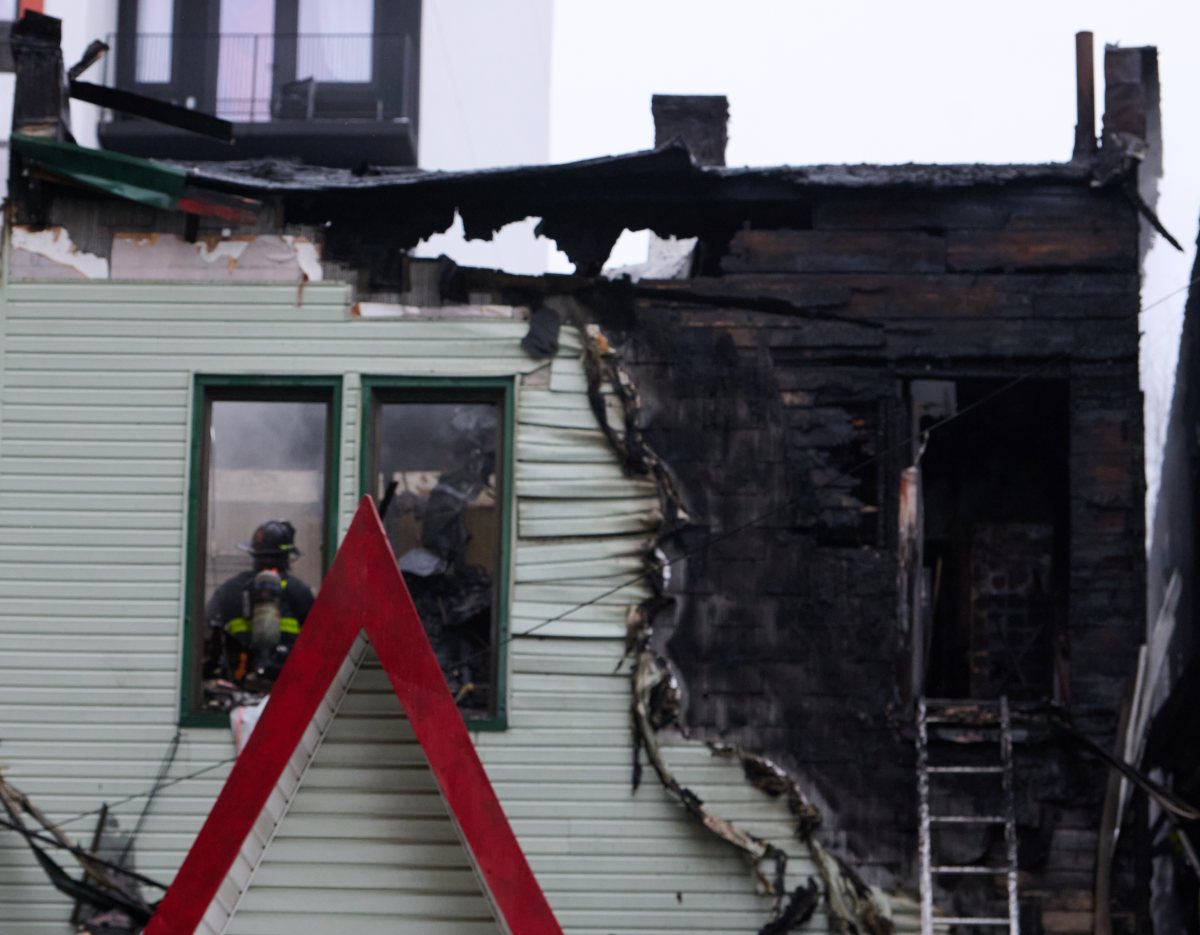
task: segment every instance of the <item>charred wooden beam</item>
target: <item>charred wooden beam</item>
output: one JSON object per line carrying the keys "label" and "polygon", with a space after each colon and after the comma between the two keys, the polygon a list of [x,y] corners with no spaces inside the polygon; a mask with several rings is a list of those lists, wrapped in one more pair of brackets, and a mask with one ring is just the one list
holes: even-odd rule
{"label": "charred wooden beam", "polygon": [[140,94],[73,79],[69,83],[70,97],[95,105],[179,128],[226,142],[233,142],[233,124],[229,121],[207,114],[182,107]]}
{"label": "charred wooden beam", "polygon": [[93,40],[85,50],[79,61],[68,70],[68,79],[73,81],[103,57],[110,49],[109,45],[99,40]]}

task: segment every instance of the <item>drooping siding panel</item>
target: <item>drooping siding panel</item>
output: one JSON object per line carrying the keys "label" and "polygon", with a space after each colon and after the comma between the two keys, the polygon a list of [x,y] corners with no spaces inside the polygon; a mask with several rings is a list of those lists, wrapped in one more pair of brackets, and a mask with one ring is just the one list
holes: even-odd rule
{"label": "drooping siding panel", "polygon": [[[549,387],[521,389],[517,433],[517,550],[511,626],[509,731],[476,735],[476,747],[534,870],[564,930],[581,935],[757,931],[767,917],[771,901],[757,893],[743,857],[684,814],[647,769],[640,791],[631,792],[630,674],[623,659],[627,609],[648,596],[641,574],[651,533],[660,523],[659,501],[652,481],[625,478],[596,422],[586,395],[587,383],[577,348],[566,345],[552,364]],[[784,803],[770,800],[746,782],[739,762],[677,738],[665,738],[666,761],[712,808],[793,853],[788,885],[795,887],[815,875]],[[818,914],[805,930],[825,932],[825,918]],[[619,410],[610,406],[609,421],[620,427]],[[547,623],[587,600],[594,603]]]}
{"label": "drooping siding panel", "polygon": [[[337,470],[343,531],[357,503],[361,375],[519,375],[543,367],[519,349],[526,323],[517,320],[399,321],[353,319],[343,286],[309,284],[299,305],[292,287],[11,284],[4,302],[0,445],[0,760],[9,778],[79,839],[89,840],[95,817],[74,818],[109,801],[126,829],[135,823],[146,792],[177,729],[184,574],[190,392],[193,373],[341,374],[345,378]],[[740,856],[697,826],[648,774],[641,791],[630,792],[629,675],[621,661],[627,609],[646,596],[639,575],[648,537],[660,519],[653,484],[622,475],[588,407],[578,336],[566,329],[546,386],[517,386],[515,546],[508,660],[509,728],[475,736],[480,755],[554,909],[569,932],[757,931],[768,909]],[[186,728],[169,779],[208,770],[159,792],[137,843],[138,869],[165,882],[175,873],[227,775],[233,744],[225,729]],[[767,799],[745,782],[738,764],[683,743],[666,751],[684,780],[718,810],[781,843],[791,840],[786,806]],[[70,910],[13,836],[0,833],[0,920],[21,933],[66,935]],[[335,789],[301,810],[316,828],[371,817],[352,813],[349,789],[360,751],[374,764],[412,759],[412,744],[383,738],[368,747],[329,745],[323,767]],[[302,888],[327,877],[313,853],[299,854],[283,877],[265,865],[260,880]],[[372,905],[389,905],[391,877],[360,877]],[[807,859],[792,862],[792,886],[816,873]],[[339,929],[355,924],[355,897],[341,905]],[[348,845],[368,854],[365,837]]]}

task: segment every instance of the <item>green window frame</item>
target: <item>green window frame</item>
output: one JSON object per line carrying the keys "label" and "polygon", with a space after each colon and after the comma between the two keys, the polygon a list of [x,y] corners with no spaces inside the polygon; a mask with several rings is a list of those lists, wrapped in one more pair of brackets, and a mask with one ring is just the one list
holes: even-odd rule
{"label": "green window frame", "polygon": [[483,402],[496,404],[500,418],[500,433],[495,470],[495,495],[499,510],[499,548],[492,635],[491,672],[494,688],[490,710],[485,714],[463,714],[468,727],[471,731],[502,731],[508,727],[508,656],[509,622],[514,551],[513,533],[516,378],[504,377],[456,378],[364,376],[361,381],[360,493],[377,497],[372,481],[377,468],[380,405],[390,402],[428,402],[432,403]]}
{"label": "green window frame", "polygon": [[338,483],[340,468],[342,396],[342,376],[290,375],[242,375],[200,374],[193,376],[188,479],[182,662],[180,685],[180,725],[187,727],[229,727],[228,714],[201,710],[200,670],[204,635],[204,548],[209,448],[207,441],[212,401],[219,400],[321,402],[328,406],[325,463],[325,511],[323,535],[325,572],[336,550],[338,529]]}

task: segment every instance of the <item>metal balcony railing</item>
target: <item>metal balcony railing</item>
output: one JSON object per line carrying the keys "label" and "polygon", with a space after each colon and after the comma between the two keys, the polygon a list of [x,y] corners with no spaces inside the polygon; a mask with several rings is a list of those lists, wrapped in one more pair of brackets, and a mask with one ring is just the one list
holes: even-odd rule
{"label": "metal balcony railing", "polygon": [[416,61],[413,36],[397,34],[226,34],[183,37],[169,34],[121,34],[110,36],[106,83],[157,97],[185,106],[212,112],[235,123],[340,118],[387,120],[412,116]]}

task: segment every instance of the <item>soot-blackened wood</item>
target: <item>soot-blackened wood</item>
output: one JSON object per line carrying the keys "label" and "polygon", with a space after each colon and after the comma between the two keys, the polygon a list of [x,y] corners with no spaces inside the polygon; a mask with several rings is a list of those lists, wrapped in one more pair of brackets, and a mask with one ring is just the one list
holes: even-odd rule
{"label": "soot-blackened wood", "polygon": [[918,232],[755,230],[737,232],[730,245],[729,252],[722,262],[724,272],[936,272],[945,270],[945,240],[939,236]]}
{"label": "soot-blackened wood", "polygon": [[881,321],[911,317],[932,318],[1136,318],[1139,308],[1138,275],[1066,271],[1054,273],[1034,272],[892,273],[731,273],[722,277],[646,284],[637,293],[658,302],[675,301],[701,308],[711,305],[725,310],[741,308],[790,317]]}
{"label": "soot-blackened wood", "polygon": [[1033,188],[1012,190],[1000,196],[993,188],[937,193],[841,193],[818,199],[812,208],[813,228],[820,230],[945,230],[1000,229],[1023,230],[1073,229],[1114,224],[1127,216],[1128,203],[1115,187],[1098,191],[1085,184],[1075,185],[1041,185]]}
{"label": "soot-blackened wood", "polygon": [[756,275],[737,277],[695,277],[683,280],[644,280],[633,287],[635,294],[652,300],[692,302],[699,300],[724,305],[740,304],[753,307],[764,305],[772,311],[815,309],[825,311],[845,305],[850,301],[851,287],[848,282],[831,282],[816,278],[806,281],[790,277],[780,282],[772,277]]}
{"label": "soot-blackened wood", "polygon": [[947,269],[958,272],[1005,270],[1091,269],[1109,271],[1137,271],[1138,265],[1136,224],[1130,224],[1125,228],[1011,231],[954,231],[947,234]]}
{"label": "soot-blackened wood", "polygon": [[[644,398],[647,436],[670,469],[695,523],[679,540],[690,556],[679,574],[676,610],[657,621],[659,634],[688,687],[688,721],[701,736],[741,743],[790,765],[825,804],[823,833],[873,881],[888,886],[909,883],[914,837],[912,747],[900,698],[909,650],[897,607],[898,474],[915,456],[907,391],[911,380],[1055,381],[1069,428],[1060,433],[1067,480],[1056,579],[1063,595],[1065,644],[1055,647],[1056,675],[1084,731],[1110,742],[1144,607],[1136,214],[1118,192],[1058,183],[1010,189],[818,193],[813,204],[814,229],[740,229],[729,242],[719,276],[643,287],[634,310],[610,331]],[[1026,870],[1031,907],[1047,934],[1067,933],[1086,916],[1105,772],[1041,733],[1017,748],[1023,793],[1018,804],[1022,853],[1041,855]],[[1022,477],[1005,475],[1004,501],[1021,503]],[[991,411],[986,403],[962,416],[986,427]],[[705,549],[707,536],[745,526],[746,530]]]}
{"label": "soot-blackened wood", "polygon": [[1068,329],[1053,321],[1021,319],[998,322],[985,322],[912,318],[888,323],[886,344],[888,356],[893,359],[932,357],[952,361],[989,356],[1000,359],[1037,360],[1062,356],[1083,360],[1108,360],[1136,355],[1136,345],[1132,346],[1127,330],[1109,319],[1077,320]]}

